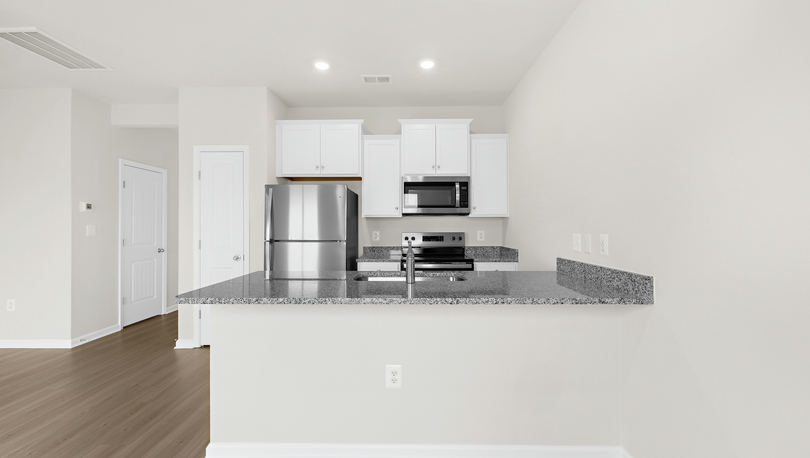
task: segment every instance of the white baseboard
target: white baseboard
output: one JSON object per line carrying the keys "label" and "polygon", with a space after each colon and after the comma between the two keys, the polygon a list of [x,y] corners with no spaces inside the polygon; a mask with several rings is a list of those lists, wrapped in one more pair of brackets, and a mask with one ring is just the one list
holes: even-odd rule
{"label": "white baseboard", "polygon": [[623,452],[622,458],[632,458],[632,457],[626,450],[622,449],[622,454]]}
{"label": "white baseboard", "polygon": [[195,339],[177,339],[175,349],[190,349],[197,348],[200,346],[196,344]]}
{"label": "white baseboard", "polygon": [[272,443],[218,442],[212,442],[206,448],[206,458],[373,458],[549,458],[626,458],[626,453],[621,446],[532,446],[440,445],[388,445],[366,444],[294,444]]}
{"label": "white baseboard", "polygon": [[166,314],[174,312],[178,310],[178,305],[176,304],[172,304],[168,306],[167,307]]}
{"label": "white baseboard", "polygon": [[0,340],[0,348],[11,349],[67,349],[71,348],[71,339],[51,340],[19,339],[14,340]]}
{"label": "white baseboard", "polygon": [[95,331],[87,334],[76,338],[72,339],[71,344],[71,348],[78,346],[111,334],[120,331],[121,329],[120,325],[116,324],[97,331]]}

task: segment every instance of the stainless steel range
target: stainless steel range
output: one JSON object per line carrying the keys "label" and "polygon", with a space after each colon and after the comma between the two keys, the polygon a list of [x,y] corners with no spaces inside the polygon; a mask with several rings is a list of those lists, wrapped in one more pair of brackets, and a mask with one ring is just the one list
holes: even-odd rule
{"label": "stainless steel range", "polygon": [[402,248],[401,269],[405,271],[406,256],[409,241],[411,242],[414,254],[416,271],[474,271],[474,260],[465,257],[465,240],[466,236],[464,232],[416,232],[408,233],[402,233]]}

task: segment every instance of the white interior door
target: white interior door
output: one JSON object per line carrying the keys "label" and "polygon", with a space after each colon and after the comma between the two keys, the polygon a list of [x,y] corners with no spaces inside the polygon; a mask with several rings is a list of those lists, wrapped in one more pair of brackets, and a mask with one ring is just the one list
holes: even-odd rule
{"label": "white interior door", "polygon": [[200,155],[200,208],[200,238],[199,242],[200,260],[200,288],[243,275],[246,267],[245,257],[246,251],[244,207],[244,156],[242,152],[222,152],[202,151]]}
{"label": "white interior door", "polygon": [[164,297],[165,268],[164,231],[164,215],[165,173],[124,164],[122,168],[122,231],[121,265],[122,327],[163,313]]}

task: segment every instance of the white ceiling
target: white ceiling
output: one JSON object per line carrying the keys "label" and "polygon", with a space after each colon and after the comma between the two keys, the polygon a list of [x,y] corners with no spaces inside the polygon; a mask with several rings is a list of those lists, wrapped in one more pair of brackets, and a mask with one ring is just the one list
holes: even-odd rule
{"label": "white ceiling", "polygon": [[[0,5],[0,27],[36,27],[110,67],[115,71],[71,71],[9,42],[0,39],[0,88],[70,87],[110,103],[177,103],[178,87],[231,86],[262,86],[270,88],[290,107],[300,107],[500,105],[579,4],[580,0],[177,0],[1,0]],[[361,74],[391,74],[391,85],[362,83]],[[417,64],[428,57],[437,63],[432,70],[422,70]],[[319,72],[312,64],[317,60],[329,61],[332,68]]]}

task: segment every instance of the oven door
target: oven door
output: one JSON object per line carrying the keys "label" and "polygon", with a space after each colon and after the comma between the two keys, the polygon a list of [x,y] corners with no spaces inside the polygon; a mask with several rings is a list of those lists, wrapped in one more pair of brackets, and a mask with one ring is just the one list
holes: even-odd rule
{"label": "oven door", "polygon": [[465,177],[441,177],[419,176],[403,177],[403,215],[464,215],[469,214],[468,196],[469,186],[469,179]]}

